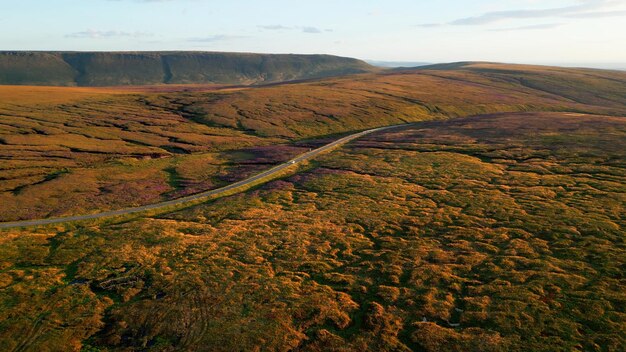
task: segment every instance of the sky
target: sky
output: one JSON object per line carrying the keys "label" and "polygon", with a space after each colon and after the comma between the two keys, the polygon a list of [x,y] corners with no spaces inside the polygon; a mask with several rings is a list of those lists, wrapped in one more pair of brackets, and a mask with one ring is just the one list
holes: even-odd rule
{"label": "sky", "polygon": [[574,65],[620,65],[626,69],[626,0],[314,0],[33,0],[0,0],[0,50],[142,51],[165,50],[221,51],[276,53],[329,54],[386,61],[450,62],[459,61],[486,61]]}

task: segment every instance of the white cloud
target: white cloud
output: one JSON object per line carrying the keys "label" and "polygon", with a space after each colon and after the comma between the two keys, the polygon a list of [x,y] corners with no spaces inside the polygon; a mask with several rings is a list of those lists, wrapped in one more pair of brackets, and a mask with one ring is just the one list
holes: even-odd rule
{"label": "white cloud", "polygon": [[148,37],[153,36],[153,34],[144,32],[129,32],[113,30],[104,31],[98,30],[89,29],[87,30],[68,34],[64,37],[71,38],[78,38],[101,39],[109,38],[130,37],[134,38],[143,37]]}
{"label": "white cloud", "polygon": [[546,24],[542,24],[523,26],[509,28],[505,28],[491,29],[491,31],[510,31],[531,30],[540,30],[556,28],[562,25],[563,24],[557,23],[550,23]]}
{"label": "white cloud", "polygon": [[307,27],[302,27],[302,32],[306,33],[310,33],[315,34],[320,33],[323,31],[320,29],[315,27],[305,26]]}
{"label": "white cloud", "polygon": [[333,29],[324,29],[312,26],[287,26],[276,24],[274,25],[262,25],[256,26],[262,30],[278,30],[282,31],[289,30],[298,30],[304,33],[313,34],[319,34],[325,32],[333,32]]}
{"label": "white cloud", "polygon": [[624,11],[600,11],[580,13],[570,14],[563,17],[574,18],[596,18],[617,17],[626,16],[626,10],[622,10]]}
{"label": "white cloud", "polygon": [[590,18],[607,17],[626,16],[626,11],[616,10],[615,7],[625,3],[620,0],[581,0],[578,4],[567,6],[553,8],[539,9],[519,9],[515,10],[487,12],[476,16],[461,18],[452,21],[448,23],[429,23],[417,25],[424,28],[433,27],[437,27],[447,25],[461,25],[466,26],[485,25],[508,20],[525,19],[554,18]]}
{"label": "white cloud", "polygon": [[280,25],[259,25],[258,28],[266,30],[291,30],[294,28],[292,27]]}
{"label": "white cloud", "polygon": [[246,38],[246,36],[226,35],[211,35],[211,36],[195,38],[189,38],[188,41],[193,42],[209,43],[214,42],[218,42],[234,40]]}

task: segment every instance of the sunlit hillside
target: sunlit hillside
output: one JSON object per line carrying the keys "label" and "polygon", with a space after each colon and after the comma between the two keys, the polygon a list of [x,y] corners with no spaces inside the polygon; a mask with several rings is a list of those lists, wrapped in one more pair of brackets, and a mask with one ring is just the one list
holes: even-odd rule
{"label": "sunlit hillside", "polygon": [[362,75],[307,82],[246,89],[220,89],[210,86],[176,86],[164,89],[158,87],[100,88],[2,87],[0,138],[0,154],[5,160],[0,169],[0,219],[4,221],[86,213],[152,203],[216,187],[243,178],[319,144],[312,139],[329,139],[338,134],[374,127],[426,120],[450,118],[509,111],[562,111],[625,115],[626,96],[620,93],[626,90],[623,72],[491,64],[458,64],[448,69],[436,68]]}
{"label": "sunlit hillside", "polygon": [[365,137],[308,165],[297,174],[270,183],[258,189],[161,216],[72,230],[11,230],[0,233],[0,305],[0,345],[3,349],[112,351],[233,350],[370,351],[393,350],[547,351],[562,350],[617,351],[625,347],[622,278],[625,254],[624,242],[626,121],[621,117],[565,113],[509,113],[430,122]]}

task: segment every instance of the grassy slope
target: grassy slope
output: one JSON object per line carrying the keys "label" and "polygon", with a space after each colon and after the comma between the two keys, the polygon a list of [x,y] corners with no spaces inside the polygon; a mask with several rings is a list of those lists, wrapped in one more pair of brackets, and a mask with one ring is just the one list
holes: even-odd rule
{"label": "grassy slope", "polygon": [[[113,159],[140,158],[154,159],[182,152],[214,152],[221,144],[227,149],[278,142],[274,138],[290,140],[380,125],[451,115],[473,114],[478,112],[538,108],[560,108],[568,109],[607,110],[606,107],[591,107],[550,96],[533,96],[536,92],[511,85],[503,88],[447,80],[427,75],[411,73],[407,74],[376,76],[283,86],[226,93],[172,93],[152,95],[110,95],[105,91],[96,91],[100,97],[87,96],[86,101],[70,102],[79,94],[76,89],[46,93],[47,104],[27,100],[31,96],[35,99],[39,90],[51,88],[35,88],[35,94],[25,94],[30,88],[14,90],[13,97],[6,106],[6,123],[4,143],[7,155],[14,161],[6,166],[11,169],[5,177],[6,203],[20,205],[31,213],[11,207],[4,211],[24,218],[46,215],[46,209],[56,209],[55,215],[88,210],[82,203],[93,203],[92,209],[115,207],[131,204],[127,198],[118,196],[120,191],[129,189],[116,185],[122,182],[128,187],[142,189],[143,198],[131,189],[127,194],[140,203],[155,201],[163,193],[174,194],[165,182],[173,173],[158,170],[173,170],[170,162],[140,162],[137,167],[123,163],[116,172],[110,165],[100,168],[108,175],[123,174],[128,175],[98,186],[78,181],[98,177],[82,173],[58,173],[68,168],[87,167]],[[42,209],[33,206],[42,202],[30,195],[48,193],[47,199],[56,199],[55,194],[68,194],[67,184],[80,186],[69,193],[79,193],[84,200],[69,201],[70,209],[58,206],[64,197]],[[38,167],[32,158],[45,158]],[[51,108],[50,103],[56,95],[60,100]],[[440,93],[449,88],[454,88],[452,93]],[[133,184],[128,177],[140,180]],[[480,76],[466,78],[480,80]],[[103,192],[111,196],[103,198]],[[147,180],[140,175],[149,175]]]}
{"label": "grassy slope", "polygon": [[427,350],[535,351],[574,350],[602,351],[621,350],[626,346],[623,279],[626,188],[626,123],[623,118],[563,113],[530,113],[481,116],[467,119],[426,122],[412,128],[370,136],[311,164],[306,172],[255,190],[158,218],[142,219],[122,224],[69,231],[7,232],[0,236],[0,303],[0,346],[9,351],[13,348],[36,349],[86,345],[95,350],[141,350],[164,351],[175,349],[248,350]]}
{"label": "grassy slope", "polygon": [[561,97],[570,101],[601,106],[618,106],[623,105],[626,95],[624,88],[624,80],[626,80],[626,71],[609,71],[590,69],[575,69],[555,67],[520,65],[510,65],[491,63],[464,63],[455,65],[454,71],[438,72],[439,65],[421,68],[430,74],[453,78],[458,78],[466,74],[484,77],[487,81],[496,81],[506,86],[511,85],[524,87],[555,96]]}
{"label": "grassy slope", "polygon": [[[378,126],[425,120],[503,111],[562,110],[624,115],[626,98],[620,92],[626,90],[623,75],[615,72],[485,64],[475,64],[471,67],[451,71],[433,70],[417,70],[342,78],[250,89],[219,90],[209,87],[177,87],[178,91],[162,91],[154,87],[126,89],[23,87],[0,87],[3,99],[0,103],[0,154],[4,160],[0,173],[0,202],[8,205],[0,209],[0,220],[23,219],[75,214],[149,203],[213,187],[244,176],[298,152],[297,147],[284,155],[266,150],[273,155],[270,161],[263,159],[255,160],[254,153],[236,152],[243,149],[265,147]],[[546,91],[561,91],[564,85],[579,87],[571,94],[579,94],[576,100]],[[530,88],[527,82],[541,80],[542,89]],[[250,168],[240,169],[242,157],[249,159]]]}
{"label": "grassy slope", "polygon": [[0,52],[0,84],[32,85],[85,86],[105,86],[167,84],[197,84],[201,83],[230,84],[253,84],[315,78],[376,71],[377,69],[360,60],[326,55],[283,55],[205,52]]}

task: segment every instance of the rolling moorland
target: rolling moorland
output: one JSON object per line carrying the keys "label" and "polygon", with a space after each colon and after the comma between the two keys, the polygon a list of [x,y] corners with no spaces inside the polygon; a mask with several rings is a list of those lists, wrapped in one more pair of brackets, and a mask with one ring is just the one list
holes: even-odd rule
{"label": "rolling moorland", "polygon": [[618,72],[488,64],[458,64],[451,70],[432,69],[400,71],[383,74],[368,74],[301,83],[245,89],[217,89],[203,86],[162,88],[144,87],[135,90],[112,88],[71,88],[0,86],[0,156],[3,160],[0,174],[0,221],[7,221],[81,214],[154,203],[221,186],[244,178],[345,133],[375,127],[427,120],[501,112],[549,110],[625,115],[624,100],[626,73]]}
{"label": "rolling moorland", "polygon": [[325,77],[356,73],[373,72],[377,69],[360,60],[326,55],[292,55],[203,52],[23,52],[0,51],[0,84],[7,85],[89,86],[108,86],[170,84],[201,84],[246,85]]}
{"label": "rolling moorland", "polygon": [[626,346],[626,298],[624,294],[626,187],[626,73],[605,71],[477,63],[462,63],[265,87],[218,90],[213,88],[153,89],[2,87],[0,138],[2,221],[84,213],[158,201],[236,181],[351,131],[414,121],[418,124],[365,137],[301,166],[297,173],[246,192],[166,214],[125,219],[111,223],[0,231],[0,350],[166,351],[183,350],[335,350],[620,351]]}

